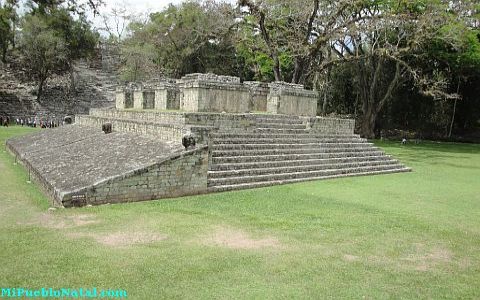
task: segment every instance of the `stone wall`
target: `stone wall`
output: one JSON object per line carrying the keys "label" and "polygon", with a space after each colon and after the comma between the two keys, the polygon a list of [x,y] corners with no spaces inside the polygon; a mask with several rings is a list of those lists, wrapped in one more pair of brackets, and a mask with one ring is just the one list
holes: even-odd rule
{"label": "stone wall", "polygon": [[[202,143],[208,136],[208,132],[221,130],[222,131],[253,132],[256,128],[261,127],[258,119],[267,118],[273,115],[267,114],[239,114],[205,113],[169,112],[141,111],[123,111],[104,109],[92,109],[89,116],[105,118],[105,122],[115,119],[118,119],[145,124],[131,131],[140,130],[139,132],[152,132],[148,134],[158,134],[162,139],[170,137],[179,138],[181,134],[190,132],[197,133]],[[329,134],[354,134],[355,121],[351,119],[312,117],[299,117],[305,125],[305,129],[315,132]],[[182,133],[175,129],[176,134],[170,134],[172,124],[174,128],[185,128]],[[116,127],[121,130],[128,130],[130,127],[126,125]],[[94,126],[101,126],[101,121],[96,122],[88,122]],[[89,117],[83,116],[79,116],[80,123],[84,119]]]}
{"label": "stone wall", "polygon": [[90,109],[90,116],[117,119],[123,119],[143,121],[174,125],[181,126],[185,125],[185,114],[178,112],[165,112],[143,111],[114,110],[108,109]]}
{"label": "stone wall", "polygon": [[266,83],[251,81],[247,81],[243,84],[248,87],[250,95],[249,104],[249,111],[263,112],[267,112],[267,103],[268,95],[270,90],[268,84]]}
{"label": "stone wall", "polygon": [[[257,82],[240,82],[240,78],[228,76],[219,76],[212,74],[200,74],[189,74],[176,81],[167,79],[136,86],[133,90],[133,108],[138,109],[179,110],[186,112],[240,113],[257,112],[267,112],[275,114],[281,114],[301,116],[316,116],[318,94],[314,91],[305,90],[303,85],[293,84],[282,82],[265,83]],[[119,89],[117,93],[124,93],[125,95],[118,95],[117,109],[123,109],[130,108],[126,104],[126,89]]]}
{"label": "stone wall", "polygon": [[180,90],[174,82],[166,81],[160,83],[154,87],[155,91],[155,109],[160,110],[180,110]]}
{"label": "stone wall", "polygon": [[207,126],[224,131],[234,130],[239,131],[253,131],[257,126],[256,120],[257,116],[252,114],[230,114],[208,113],[185,113],[185,124],[197,126]]}
{"label": "stone wall", "polygon": [[193,133],[196,137],[198,144],[208,144],[209,132],[221,130],[232,130],[242,132],[252,132],[256,127],[256,116],[248,114],[229,115],[225,114],[193,113],[173,113],[151,112],[119,111],[111,110],[92,110],[90,115],[77,115],[74,122],[79,125],[97,128],[101,128],[104,123],[111,123],[113,131],[124,132],[130,132],[148,136],[167,142],[181,143],[183,136]]}
{"label": "stone wall", "polygon": [[23,165],[28,172],[30,181],[36,182],[40,187],[44,194],[52,200],[53,205],[60,203],[58,196],[53,185],[48,182],[42,175],[40,171],[33,167],[31,163],[27,160],[22,158],[22,154],[14,147],[7,140],[6,144],[6,148],[15,158],[15,162]]}
{"label": "stone wall", "polygon": [[338,134],[353,135],[355,127],[355,119],[328,118],[320,117],[316,117],[314,118],[304,118],[306,124],[308,129],[312,132],[326,134]]}
{"label": "stone wall", "polygon": [[282,82],[269,83],[270,91],[267,102],[267,111],[271,113],[278,114],[305,116],[315,116],[317,111],[317,93],[313,91],[305,90],[302,85],[291,84]]}
{"label": "stone wall", "polygon": [[239,77],[222,76],[218,76],[211,74],[188,74],[178,81],[178,84],[182,93],[180,100],[180,109],[189,112],[214,112],[243,113],[249,111],[249,91],[247,87],[240,83]]}
{"label": "stone wall", "polygon": [[154,122],[134,120],[109,118],[107,117],[99,117],[84,115],[77,115],[75,118],[75,123],[82,126],[93,127],[101,129],[103,124],[111,122],[113,131],[122,132],[127,132],[153,137],[162,141],[169,142],[174,142],[180,144],[183,136],[190,133],[190,129],[187,127],[178,126],[171,124],[163,124]]}
{"label": "stone wall", "polygon": [[[207,147],[201,148],[174,155],[164,161],[149,167],[135,170],[114,178],[108,179],[89,188],[62,195],[62,204],[67,207],[89,204],[97,205],[99,204],[129,202],[149,200],[207,193],[208,153]],[[84,203],[75,203],[76,199],[83,199]]]}

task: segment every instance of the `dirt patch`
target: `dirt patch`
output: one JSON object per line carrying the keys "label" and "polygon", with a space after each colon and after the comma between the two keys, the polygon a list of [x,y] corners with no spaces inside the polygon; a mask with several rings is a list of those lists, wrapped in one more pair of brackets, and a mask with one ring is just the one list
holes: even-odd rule
{"label": "dirt patch", "polygon": [[39,225],[46,228],[53,229],[65,229],[79,227],[99,223],[99,222],[94,215],[84,214],[66,216],[62,215],[56,215],[53,213],[41,213],[36,219],[29,222],[18,222],[19,225]]}
{"label": "dirt patch", "polygon": [[354,262],[359,260],[360,258],[357,256],[353,255],[345,254],[343,257],[344,260],[350,262]]}
{"label": "dirt patch", "polygon": [[452,252],[446,248],[438,245],[430,247],[420,243],[416,243],[410,250],[399,257],[381,256],[372,255],[367,258],[367,262],[386,267],[393,267],[399,270],[412,270],[424,272],[435,270],[437,268],[454,264],[458,265],[458,267],[463,268],[460,262],[456,261]]}
{"label": "dirt patch", "polygon": [[114,247],[124,247],[139,244],[149,244],[158,241],[165,240],[168,236],[161,234],[157,233],[139,232],[119,232],[115,233],[102,234],[86,233],[72,233],[68,234],[69,237],[74,238],[85,238],[83,237],[93,238],[97,242],[104,245]]}
{"label": "dirt patch", "polygon": [[220,227],[215,229],[212,233],[203,238],[202,244],[219,246],[234,249],[243,249],[247,250],[267,248],[274,248],[276,249],[281,248],[281,244],[276,238],[272,237],[267,237],[259,239],[254,239],[248,234],[242,231],[223,227]]}
{"label": "dirt patch", "polygon": [[51,213],[45,213],[40,218],[40,224],[45,227],[55,229],[73,228],[78,227],[99,223],[99,221],[95,219],[94,215],[83,214],[67,216],[57,216]]}
{"label": "dirt patch", "polygon": [[152,243],[158,241],[165,240],[168,236],[155,233],[147,233],[137,232],[135,233],[117,233],[109,234],[104,236],[94,235],[93,238],[98,242],[105,245],[110,246],[116,247],[127,246],[137,244],[147,244]]}
{"label": "dirt patch", "polygon": [[438,246],[427,250],[423,244],[415,244],[416,252],[400,260],[406,262],[406,266],[409,266],[418,271],[427,271],[435,267],[440,264],[445,264],[452,263],[453,259],[453,255],[448,249]]}

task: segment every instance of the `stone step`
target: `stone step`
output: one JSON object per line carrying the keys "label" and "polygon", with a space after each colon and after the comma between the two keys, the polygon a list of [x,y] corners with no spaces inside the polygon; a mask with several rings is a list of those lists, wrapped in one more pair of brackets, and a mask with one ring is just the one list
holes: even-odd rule
{"label": "stone step", "polygon": [[331,164],[354,163],[370,161],[388,161],[393,160],[390,156],[386,155],[381,155],[377,156],[349,157],[318,159],[294,160],[289,160],[254,162],[226,163],[222,164],[213,164],[210,170],[213,171],[241,170],[244,169],[267,168],[276,168],[296,166],[324,165]]}
{"label": "stone step", "polygon": [[401,169],[404,167],[399,164],[386,164],[388,165],[365,166],[348,168],[332,169],[324,170],[304,171],[288,173],[259,175],[245,176],[218,178],[208,178],[208,187],[216,186],[235,185],[247,183],[252,183],[276,181],[282,181],[296,179],[301,179],[315,177],[321,177],[352,174],[359,173],[366,173]]}
{"label": "stone step", "polygon": [[326,138],[360,138],[360,135],[350,134],[345,135],[339,134],[330,134],[312,133],[308,132],[300,134],[283,133],[279,133],[249,132],[228,132],[230,133],[222,132],[214,132],[216,133],[211,133],[211,137],[218,140],[223,139],[238,139],[242,138],[245,139],[251,139],[276,138],[293,139]]}
{"label": "stone step", "polygon": [[272,118],[266,118],[262,117],[256,119],[257,124],[273,123],[280,124],[289,124],[304,125],[304,121],[300,119],[296,118],[291,118],[293,119],[287,118],[282,118],[278,119]]}
{"label": "stone step", "polygon": [[356,142],[336,143],[330,142],[332,143],[297,143],[267,144],[214,144],[212,151],[237,150],[266,150],[278,149],[276,150],[285,149],[322,149],[336,147],[347,147],[351,148],[360,145],[368,145],[373,146],[373,143],[363,142]]}
{"label": "stone step", "polygon": [[303,134],[308,133],[307,129],[291,129],[275,128],[271,128],[259,127],[255,130],[258,132],[263,133],[277,133],[294,134],[298,133],[299,134]]}
{"label": "stone step", "polygon": [[367,142],[367,140],[363,138],[355,137],[333,138],[314,137],[310,138],[230,138],[214,138],[211,145],[245,144],[297,144],[320,143],[354,143]]}
{"label": "stone step", "polygon": [[370,151],[375,149],[371,145],[364,143],[360,143],[358,144],[345,144],[341,145],[337,144],[332,144],[314,145],[311,147],[296,149],[289,148],[285,149],[257,149],[249,150],[245,149],[233,150],[212,150],[212,157],[220,157],[243,156],[255,156],[278,155],[312,154],[333,153],[351,152],[355,152]]}
{"label": "stone step", "polygon": [[323,153],[297,154],[283,154],[271,155],[257,156],[259,155],[247,156],[213,157],[211,161],[215,164],[236,163],[262,162],[281,161],[303,160],[320,159],[347,158],[345,157],[364,157],[379,156],[384,155],[383,151],[378,150],[374,149],[357,152],[345,152]]}
{"label": "stone step", "polygon": [[221,171],[208,171],[208,179],[221,178],[236,177],[280,174],[304,172],[313,171],[338,170],[352,168],[382,166],[393,165],[397,166],[399,165],[398,161],[392,159],[390,160],[367,161],[355,162],[339,163],[315,165],[300,165],[284,167],[266,168],[240,169]]}
{"label": "stone step", "polygon": [[335,175],[323,176],[311,177],[299,178],[283,180],[276,180],[257,182],[238,184],[223,185],[211,186],[208,189],[209,192],[221,192],[235,190],[255,188],[265,187],[270,186],[284,184],[295,183],[307,181],[319,180],[339,178],[346,177],[361,176],[372,175],[389,174],[405,172],[410,172],[411,169],[404,167],[399,168],[376,171],[363,172],[351,173],[344,173]]}
{"label": "stone step", "polygon": [[271,122],[267,123],[257,123],[258,127],[260,127],[263,129],[276,129],[293,130],[297,129],[298,130],[306,130],[306,125],[304,124],[294,124],[276,123]]}
{"label": "stone step", "polygon": [[275,120],[283,121],[286,120],[290,120],[294,121],[298,120],[303,121],[301,117],[297,116],[288,115],[280,114],[260,113],[258,114],[250,114],[253,115],[256,119]]}

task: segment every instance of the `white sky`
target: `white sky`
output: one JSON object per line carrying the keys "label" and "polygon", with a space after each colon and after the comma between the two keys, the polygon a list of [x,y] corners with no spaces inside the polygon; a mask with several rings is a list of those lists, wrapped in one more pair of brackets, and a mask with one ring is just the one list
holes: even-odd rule
{"label": "white sky", "polygon": [[113,8],[117,6],[125,6],[134,13],[140,13],[148,11],[152,12],[161,10],[165,7],[170,3],[177,4],[183,1],[181,0],[123,0],[104,0],[105,5],[100,8],[100,12],[102,13],[110,11]]}
{"label": "white sky", "polygon": [[[166,7],[171,3],[174,4],[178,4],[186,0],[103,0],[104,4],[98,8],[100,14],[94,17],[92,12],[87,12],[87,16],[92,23],[95,28],[100,29],[105,27],[102,15],[107,15],[111,12],[113,8],[117,8],[124,7],[127,9],[127,13],[133,15],[141,15],[148,16],[148,14],[154,12],[159,11]],[[24,13],[26,0],[19,0],[19,12],[20,14]],[[228,2],[233,4],[237,2],[237,0],[218,0],[216,1]],[[77,4],[78,3],[87,3],[87,0],[78,0]],[[111,28],[114,26],[114,22],[109,22]],[[106,32],[101,32],[101,33],[106,35]]]}
{"label": "white sky", "polygon": [[104,27],[103,23],[103,19],[102,15],[110,13],[113,8],[126,7],[129,14],[140,14],[153,12],[162,10],[164,8],[170,3],[177,4],[183,1],[181,0],[130,0],[104,0],[104,4],[99,8],[100,16],[93,16],[93,14],[90,14],[90,19],[93,23],[94,27],[99,28]]}
{"label": "white sky", "polygon": [[[178,4],[185,1],[183,0],[102,0],[105,4],[99,8],[100,16],[93,17],[93,14],[90,14],[90,19],[93,23],[94,27],[99,28],[105,27],[103,19],[101,15],[110,13],[113,8],[126,7],[129,14],[139,15],[143,15],[154,12],[159,11],[166,7],[171,3],[174,4]],[[237,0],[219,0],[225,2],[236,3]]]}

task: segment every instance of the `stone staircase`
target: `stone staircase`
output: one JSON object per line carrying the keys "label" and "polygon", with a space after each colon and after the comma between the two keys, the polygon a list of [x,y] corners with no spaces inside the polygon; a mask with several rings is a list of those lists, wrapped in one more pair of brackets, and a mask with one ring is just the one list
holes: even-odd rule
{"label": "stone staircase", "polygon": [[232,132],[217,132],[211,134],[210,165],[208,176],[208,189],[212,192],[261,187],[280,184],[341,177],[406,172],[410,170],[358,135],[326,134],[314,133],[307,129],[302,119],[295,117],[275,115],[257,118],[257,129],[253,132],[248,133]]}
{"label": "stone staircase", "polygon": [[89,108],[114,107],[115,91],[118,79],[115,73],[100,69],[95,69],[88,66],[87,62],[83,61],[78,61],[74,67],[74,76],[76,85],[75,90],[71,90],[71,78],[69,74],[59,75],[55,75],[48,79],[45,85],[42,97],[38,101],[36,95],[37,87],[37,83],[26,79],[25,71],[13,63],[10,65],[0,65],[0,115],[10,116],[12,119],[19,118],[36,117],[42,119],[58,118],[62,120],[65,115],[82,114],[88,113]]}
{"label": "stone staircase", "polygon": [[114,107],[115,92],[118,82],[118,78],[114,73],[110,73],[104,70],[91,68],[85,61],[80,61],[76,63],[75,70],[77,74],[77,91],[75,99],[77,110],[83,113],[87,113],[90,108]]}

